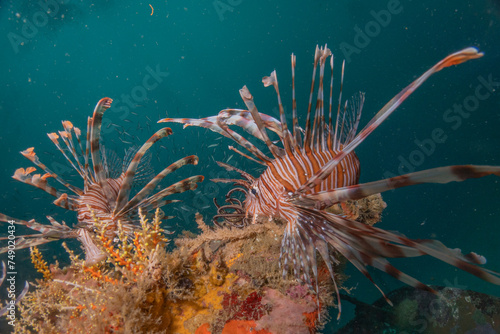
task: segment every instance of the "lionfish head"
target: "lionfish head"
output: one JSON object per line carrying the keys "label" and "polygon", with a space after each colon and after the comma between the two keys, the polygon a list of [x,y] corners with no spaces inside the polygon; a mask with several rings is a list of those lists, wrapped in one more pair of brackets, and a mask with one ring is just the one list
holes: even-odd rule
{"label": "lionfish head", "polygon": [[262,200],[262,194],[259,187],[258,182],[254,182],[250,187],[247,194],[245,199],[243,202],[245,210],[245,214],[247,218],[251,217],[253,222],[255,222],[257,216],[264,214],[264,211],[269,211],[265,201]]}

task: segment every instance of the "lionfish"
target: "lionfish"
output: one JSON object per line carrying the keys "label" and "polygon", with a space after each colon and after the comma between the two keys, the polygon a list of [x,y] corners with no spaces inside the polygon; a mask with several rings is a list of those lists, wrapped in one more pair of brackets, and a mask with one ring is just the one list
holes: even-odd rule
{"label": "lionfish", "polygon": [[[217,163],[230,171],[239,172],[244,179],[218,179],[213,181],[234,183],[246,196],[241,206],[228,197],[229,205],[219,206],[219,216],[226,216],[233,226],[240,217],[255,223],[257,215],[287,221],[281,245],[280,263],[284,276],[292,269],[296,278],[306,283],[318,292],[318,252],[327,266],[337,294],[339,317],[341,313],[341,304],[333,265],[339,262],[331,250],[335,250],[349,261],[374,284],[387,301],[391,303],[369,274],[366,266],[371,266],[388,274],[411,286],[436,293],[433,289],[394,267],[386,258],[414,257],[424,255],[429,255],[495,284],[500,284],[500,274],[477,266],[485,263],[485,258],[474,253],[464,255],[458,250],[449,249],[437,240],[415,240],[352,220],[347,214],[337,215],[324,210],[332,205],[344,203],[348,200],[357,200],[392,189],[423,183],[445,183],[494,174],[500,177],[500,167],[463,165],[436,168],[367,183],[359,184],[360,164],[354,150],[410,95],[433,74],[445,68],[481,57],[483,53],[472,47],[453,53],[437,63],[405,88],[385,105],[356,136],[364,101],[364,94],[360,93],[349,102],[342,103],[342,91],[345,61],[342,65],[339,100],[336,115],[332,116],[333,56],[326,45],[323,49],[316,47],[305,129],[298,126],[295,86],[296,55],[291,55],[292,83],[292,131],[289,130],[278,86],[276,70],[262,80],[264,86],[273,86],[277,95],[280,120],[258,112],[252,95],[245,85],[239,92],[248,110],[234,109],[223,109],[218,115],[199,119],[164,118],[158,122],[175,122],[190,126],[198,126],[209,129],[233,140],[249,151],[253,157],[231,146],[230,149],[266,167],[258,178],[225,163]],[[237,126],[265,143],[273,157],[267,156],[252,143],[236,132],[230,129],[229,125]],[[324,93],[324,71],[329,57],[331,72],[328,124],[325,116]],[[311,115],[316,74],[319,63],[319,77],[314,120]],[[272,142],[266,130],[270,130],[279,136],[279,141]],[[275,145],[280,141],[283,147]]]}
{"label": "lionfish", "polygon": [[[113,99],[103,98],[97,103],[92,117],[88,117],[85,151],[82,144],[82,132],[69,121],[62,121],[63,131],[47,134],[50,139],[84,181],[84,187],[81,189],[67,182],[41,162],[32,147],[21,152],[21,154],[46,173],[31,175],[36,171],[36,167],[18,168],[12,178],[42,190],[55,197],[54,205],[77,212],[78,223],[75,228],[67,226],[64,222],[60,223],[48,215],[51,225],[40,224],[34,220],[27,221],[15,219],[0,213],[0,221],[11,221],[42,233],[39,234],[19,236],[16,245],[17,250],[64,238],[76,238],[82,242],[85,251],[87,265],[102,261],[106,255],[94,244],[91,234],[94,230],[96,218],[103,223],[110,238],[114,238],[120,224],[126,233],[133,236],[133,232],[138,226],[138,211],[140,210],[145,214],[170,203],[179,201],[165,199],[169,195],[195,189],[204,177],[200,175],[190,177],[175,183],[151,195],[161,180],[169,174],[188,164],[197,165],[198,157],[193,155],[182,158],[165,168],[151,180],[130,199],[133,184],[140,171],[141,160],[153,144],[162,138],[172,134],[172,130],[168,127],[160,129],[154,134],[139,148],[128,162],[124,162],[123,172],[113,179],[105,154],[100,151],[104,148],[100,136],[103,114],[111,105]],[[74,194],[70,194],[59,190],[49,184],[49,178],[53,178]],[[59,143],[59,137],[64,144],[65,148]],[[8,249],[2,248],[0,254]]]}

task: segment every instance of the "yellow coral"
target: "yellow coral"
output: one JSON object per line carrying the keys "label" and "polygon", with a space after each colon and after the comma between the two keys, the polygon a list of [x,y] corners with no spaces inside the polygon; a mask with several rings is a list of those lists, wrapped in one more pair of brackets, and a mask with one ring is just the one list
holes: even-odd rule
{"label": "yellow coral", "polygon": [[238,253],[237,255],[226,262],[226,263],[229,268],[234,264],[236,260],[242,256],[244,255],[242,253]]}
{"label": "yellow coral", "polygon": [[39,273],[43,274],[44,279],[48,280],[52,279],[52,275],[50,271],[46,261],[43,258],[38,248],[36,246],[30,248],[31,260],[34,266],[37,270]]}
{"label": "yellow coral", "polygon": [[[131,239],[129,231],[126,231],[121,222],[117,222],[117,238],[113,239],[109,233],[109,226],[103,222],[92,213],[95,225],[97,229],[97,237],[103,250],[108,254],[108,262],[112,263],[116,269],[122,273],[124,277],[135,280],[137,276],[143,273],[150,260],[158,249],[163,246],[168,240],[163,236],[164,230],[160,227],[162,214],[161,210],[157,208],[154,218],[151,223],[139,209],[141,229],[133,232],[133,238]],[[94,277],[108,281],[114,281],[91,268],[86,268],[87,272],[91,273]]]}

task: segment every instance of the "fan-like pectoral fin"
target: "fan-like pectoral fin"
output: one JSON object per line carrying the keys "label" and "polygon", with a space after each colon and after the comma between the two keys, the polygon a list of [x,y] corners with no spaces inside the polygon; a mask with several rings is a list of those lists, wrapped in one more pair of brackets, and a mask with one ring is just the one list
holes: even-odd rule
{"label": "fan-like pectoral fin", "polygon": [[[286,270],[292,262],[295,275],[308,278],[308,283],[314,285],[313,279],[317,278],[317,265],[315,257],[311,256],[310,249],[318,250],[334,280],[334,262],[329,253],[328,248],[331,247],[345,257],[375,285],[389,303],[391,303],[380,288],[376,285],[366,267],[371,266],[382,271],[411,286],[431,292],[436,293],[433,289],[399,270],[389,263],[388,258],[413,257],[428,255],[468,272],[482,279],[500,286],[500,273],[477,266],[486,262],[485,258],[474,253],[462,254],[460,250],[448,248],[437,240],[414,240],[371,226],[336,215],[319,210],[296,207],[298,214],[296,221],[287,225],[282,243],[282,257]],[[303,273],[312,271],[312,276]]]}
{"label": "fan-like pectoral fin", "polygon": [[[22,249],[36,246],[57,240],[68,238],[76,238],[75,230],[66,225],[58,224],[47,225],[39,223],[34,220],[26,221],[20,219],[16,219],[1,213],[0,214],[0,221],[9,223],[12,222],[17,225],[22,225],[40,233],[41,234],[21,235],[16,237],[16,249]],[[0,248],[0,254],[8,251],[9,247]],[[10,237],[1,237],[0,240],[6,240]]]}
{"label": "fan-like pectoral fin", "polygon": [[172,185],[166,188],[154,195],[150,197],[145,199],[137,205],[140,209],[141,208],[146,212],[151,211],[173,201],[163,199],[172,194],[186,192],[184,191],[193,190],[197,188],[197,183],[204,181],[204,176],[198,175],[187,178]]}
{"label": "fan-like pectoral fin", "polygon": [[120,212],[127,204],[132,186],[132,182],[136,174],[136,171],[139,165],[141,160],[144,155],[154,143],[163,138],[172,134],[172,130],[169,128],[163,128],[159,130],[148,139],[137,152],[125,172],[125,177],[122,183],[118,194],[116,200],[116,206],[113,213],[116,216],[118,212]]}
{"label": "fan-like pectoral fin", "polygon": [[263,153],[253,144],[245,138],[236,132],[232,130],[226,125],[223,123],[217,124],[217,120],[218,116],[212,116],[207,118],[199,119],[175,118],[168,118],[162,119],[158,121],[159,123],[164,122],[172,122],[184,124],[184,127],[189,126],[197,126],[205,128],[224,136],[233,140],[242,146],[263,162],[269,162],[273,161]]}
{"label": "fan-like pectoral fin", "polygon": [[106,97],[101,99],[95,107],[92,119],[90,135],[90,145],[93,168],[96,179],[103,189],[110,188],[105,181],[106,177],[102,162],[100,151],[100,134],[102,122],[102,118],[105,111],[111,107],[112,99]]}
{"label": "fan-like pectoral fin", "polygon": [[271,152],[275,158],[281,157],[286,153],[283,149],[277,146],[272,143],[268,136],[265,128],[264,123],[257,109],[253,100],[253,96],[245,85],[240,91],[240,95],[246,105],[252,116],[259,130],[264,141]]}
{"label": "fan-like pectoral fin", "polygon": [[189,164],[197,165],[199,160],[197,156],[193,155],[178,160],[170,165],[157,175],[140,191],[117,213],[117,216],[123,215],[125,213],[130,211],[134,207],[138,204],[150,194],[156,187],[161,180],[169,174],[186,165]]}
{"label": "fan-like pectoral fin", "polygon": [[323,209],[337,203],[349,200],[357,200],[375,194],[398,188],[425,183],[438,183],[443,184],[455,181],[459,182],[467,179],[485,177],[483,176],[494,175],[500,176],[500,166],[457,165],[431,169],[403,175],[381,180],[337,189],[330,191],[321,192],[314,194],[301,195],[291,198],[293,204],[311,208]]}
{"label": "fan-like pectoral fin", "polygon": [[[38,223],[34,220],[26,221],[21,219],[17,219],[6,215],[1,213],[0,214],[0,222],[5,222],[9,223],[12,222],[17,225],[22,225],[27,227],[33,230],[38,231],[42,233],[46,233],[50,230],[51,226]],[[3,238],[7,240],[7,237]]]}
{"label": "fan-like pectoral fin", "polygon": [[[49,177],[56,179],[60,183],[78,195],[82,195],[84,193],[80,189],[72,185],[65,181],[61,178],[55,173],[50,170],[47,166],[40,162],[40,161],[34,150],[34,146],[21,152],[20,153],[41,169],[45,171],[45,174],[40,178],[44,181]],[[37,184],[32,183],[32,178],[28,175],[35,170],[33,167],[29,167],[25,170],[22,168],[17,169],[12,177],[17,180],[31,185],[39,188],[54,196],[58,197],[61,194],[56,194],[57,192],[54,188],[49,186],[45,183],[48,186],[44,189],[41,184],[43,183]]]}
{"label": "fan-like pectoral fin", "polygon": [[[264,141],[259,129],[253,118],[251,113],[247,110],[235,109],[225,109],[220,111],[217,117],[217,124],[222,123],[228,125],[235,125],[240,127],[248,133],[257,138]],[[282,136],[282,131],[281,124],[278,120],[271,116],[261,113],[259,113],[261,119],[262,119],[264,127],[274,132],[281,138]]]}

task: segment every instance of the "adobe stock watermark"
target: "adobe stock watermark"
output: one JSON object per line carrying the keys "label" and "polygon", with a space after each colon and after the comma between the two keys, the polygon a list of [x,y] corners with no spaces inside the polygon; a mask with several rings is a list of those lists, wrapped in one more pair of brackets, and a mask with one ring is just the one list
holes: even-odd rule
{"label": "adobe stock watermark", "polygon": [[464,122],[464,119],[468,119],[474,111],[478,109],[482,101],[486,100],[492,96],[500,86],[500,81],[494,79],[491,73],[486,78],[481,75],[477,77],[478,84],[475,87],[472,93],[464,98],[461,103],[456,103],[450,108],[446,109],[443,113],[442,118],[445,123],[450,125],[448,129],[437,127],[432,130],[428,137],[421,140],[417,138],[413,141],[417,148],[413,150],[407,155],[399,155],[398,160],[400,163],[397,170],[397,175],[389,170],[384,173],[384,178],[396,177],[394,176],[415,172],[417,167],[421,166],[427,158],[434,154],[439,144],[445,143],[448,138],[448,134],[450,130],[455,131],[459,129]]}
{"label": "adobe stock watermark", "polygon": [[214,0],[212,4],[221,22],[225,20],[224,14],[228,11],[232,13],[234,11],[235,7],[239,6],[243,1],[244,0]]}
{"label": "adobe stock watermark", "polygon": [[[145,69],[147,73],[144,76],[141,83],[133,87],[128,94],[121,93],[120,98],[114,99],[113,106],[110,110],[115,113],[120,113],[119,118],[122,120],[126,119],[130,114],[131,109],[137,108],[139,104],[148,98],[148,93],[155,89],[169,76],[168,72],[162,70],[160,65],[158,63],[154,69],[148,65]],[[112,122],[111,118],[103,117],[101,132],[105,134],[113,131],[114,129],[109,126]]]}
{"label": "adobe stock watermark", "polygon": [[377,12],[371,9],[370,15],[374,18],[365,24],[364,29],[362,29],[356,24],[354,28],[355,34],[353,41],[353,45],[346,42],[340,43],[339,47],[347,63],[351,62],[351,58],[353,54],[360,54],[362,50],[369,46],[369,45],[373,39],[380,35],[382,28],[386,28],[390,24],[393,15],[399,14],[404,10],[399,0],[389,0],[387,4],[387,9],[383,9]]}
{"label": "adobe stock watermark", "polygon": [[[31,18],[22,17],[23,24],[21,28],[21,35],[11,32],[7,33],[7,37],[15,54],[19,54],[19,47],[25,45],[33,39],[39,33],[39,28],[43,28],[48,24],[49,20],[54,18],[60,11],[60,5],[66,4],[70,2],[70,0],[39,0],[36,4],[41,8],[33,14]],[[20,18],[20,14],[15,14]]]}

